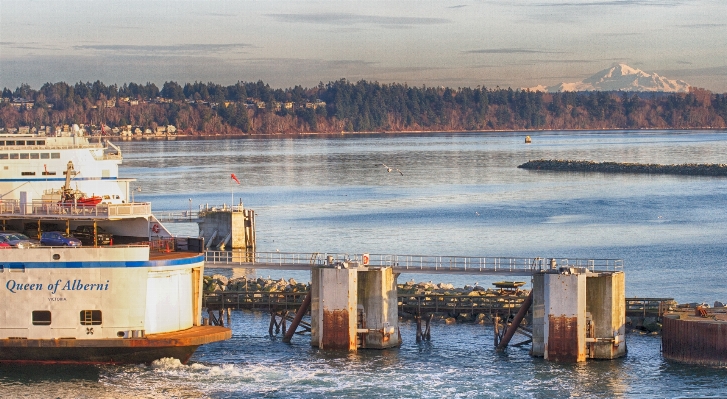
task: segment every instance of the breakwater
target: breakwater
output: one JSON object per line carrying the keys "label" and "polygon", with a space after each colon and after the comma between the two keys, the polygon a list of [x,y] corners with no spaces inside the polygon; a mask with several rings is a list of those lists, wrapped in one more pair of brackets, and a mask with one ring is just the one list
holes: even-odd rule
{"label": "breakwater", "polygon": [[657,164],[628,163],[610,162],[600,162],[581,160],[549,160],[541,159],[539,160],[531,160],[518,166],[518,168],[533,170],[543,170],[577,172],[620,173],[649,174],[690,175],[703,176],[727,176],[727,164],[673,164],[669,165]]}

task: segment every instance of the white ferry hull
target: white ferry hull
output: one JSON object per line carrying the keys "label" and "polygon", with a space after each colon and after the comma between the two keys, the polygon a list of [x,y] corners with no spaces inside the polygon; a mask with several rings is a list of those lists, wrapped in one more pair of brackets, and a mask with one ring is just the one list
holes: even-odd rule
{"label": "white ferry hull", "polygon": [[[151,213],[151,204],[133,202],[129,185],[133,179],[119,179],[117,166],[122,162],[121,151],[111,143],[95,142],[77,132],[52,136],[30,135],[0,135],[0,230],[11,230],[39,237],[43,231],[62,230],[68,232],[78,229],[93,231],[92,243],[99,243],[96,234],[100,230],[114,237],[114,245],[71,247],[49,247],[0,249],[0,300],[4,309],[0,314],[0,362],[36,363],[132,363],[149,362],[162,357],[176,357],[185,363],[199,345],[230,338],[230,329],[201,325],[203,265],[202,244],[195,241],[196,251],[184,239],[178,248],[176,240]],[[109,199],[97,204],[77,202],[90,197]],[[60,194],[74,194],[71,202]]]}

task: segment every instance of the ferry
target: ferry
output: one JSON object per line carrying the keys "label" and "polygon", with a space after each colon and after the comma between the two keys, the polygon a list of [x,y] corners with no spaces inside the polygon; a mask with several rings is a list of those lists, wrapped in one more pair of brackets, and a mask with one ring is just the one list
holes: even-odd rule
{"label": "ferry", "polygon": [[[133,201],[132,183],[136,180],[118,177],[118,167],[122,162],[121,150],[103,137],[90,137],[74,125],[73,130],[22,134],[0,134],[0,231],[24,233],[37,240],[44,231],[73,232],[80,227],[95,236],[87,245],[66,247],[32,246],[21,248],[1,248],[0,255],[0,357],[0,363],[138,364],[172,356],[185,364],[200,345],[231,338],[231,330],[223,327],[204,325],[201,318],[204,259],[202,239],[175,237],[152,215],[151,203]],[[96,240],[100,230],[113,236],[111,241]]]}

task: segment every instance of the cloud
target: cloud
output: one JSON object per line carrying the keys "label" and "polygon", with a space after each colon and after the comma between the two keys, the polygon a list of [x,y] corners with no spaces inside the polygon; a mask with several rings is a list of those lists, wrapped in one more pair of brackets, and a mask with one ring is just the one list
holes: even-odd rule
{"label": "cloud", "polygon": [[468,50],[462,52],[469,54],[562,54],[562,52],[549,51],[543,50],[539,50],[520,48],[496,48],[494,49],[488,49]]}
{"label": "cloud", "polygon": [[722,28],[726,26],[727,26],[727,24],[715,23],[705,23],[701,24],[686,24],[676,25],[676,27],[681,28],[695,29],[696,28],[704,29],[717,28]]}
{"label": "cloud", "polygon": [[205,14],[206,16],[217,17],[236,17],[239,15],[237,14],[233,14],[221,13],[211,12],[213,13],[209,13]]}
{"label": "cloud", "polygon": [[461,4],[459,5],[457,5],[446,7],[451,9],[462,8],[467,7],[467,5]]}
{"label": "cloud", "polygon": [[524,2],[519,5],[523,10],[522,14],[528,23],[545,24],[559,23],[564,24],[578,24],[593,17],[604,18],[608,16],[625,14],[629,15],[653,12],[645,8],[663,8],[676,6],[682,4],[685,0],[606,0],[590,1],[586,0],[578,1],[560,1],[532,3]]}
{"label": "cloud", "polygon": [[[675,75],[682,76],[727,76],[727,64],[722,66],[699,68],[689,68],[681,69],[661,70],[659,73],[660,75],[665,76]],[[683,62],[679,62],[679,64],[683,64]]]}
{"label": "cloud", "polygon": [[553,59],[549,60],[545,59],[546,60],[526,60],[530,63],[551,64],[586,64],[597,63],[601,62],[600,60],[584,59]]}
{"label": "cloud", "polygon": [[629,6],[651,6],[668,7],[680,5],[685,1],[681,0],[601,0],[599,1],[587,1],[569,2],[537,3],[533,5],[541,7],[577,7],[581,8],[586,7],[598,7]]}
{"label": "cloud", "polygon": [[305,23],[336,26],[361,24],[374,25],[389,28],[406,28],[418,25],[434,25],[450,23],[452,21],[442,18],[420,17],[396,17],[369,15],[361,15],[349,13],[315,13],[311,14],[266,14],[271,17],[281,22],[294,23]]}
{"label": "cloud", "polygon": [[157,45],[135,45],[107,44],[78,45],[73,47],[76,50],[87,50],[115,52],[128,54],[151,53],[156,55],[160,54],[169,55],[184,53],[185,55],[191,53],[202,53],[206,54],[224,52],[253,47],[245,43],[231,43],[227,44],[209,43],[200,43],[198,44]]}

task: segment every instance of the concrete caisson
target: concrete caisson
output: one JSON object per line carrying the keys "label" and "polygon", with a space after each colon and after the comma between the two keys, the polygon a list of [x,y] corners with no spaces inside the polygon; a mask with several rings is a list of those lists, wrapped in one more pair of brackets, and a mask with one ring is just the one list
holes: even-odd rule
{"label": "concrete caisson", "polygon": [[333,266],[311,267],[311,345],[322,349],[355,351],[359,348],[381,349],[399,346],[401,342],[399,336],[396,280],[397,276],[390,267],[380,268],[359,267],[356,262]]}
{"label": "concrete caisson", "polygon": [[625,280],[623,272],[592,273],[583,268],[561,267],[533,276],[533,295],[532,320],[533,336],[531,356],[543,356],[546,360],[569,362],[581,362],[588,358],[601,359],[611,359],[626,355],[625,334]]}
{"label": "concrete caisson", "polygon": [[198,221],[199,235],[204,238],[208,248],[223,248],[228,245],[233,249],[244,249],[255,252],[255,212],[250,209],[239,209],[235,207],[232,209],[207,209],[200,212],[200,220]]}

